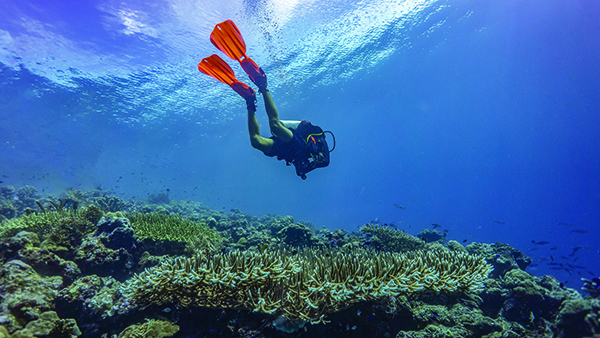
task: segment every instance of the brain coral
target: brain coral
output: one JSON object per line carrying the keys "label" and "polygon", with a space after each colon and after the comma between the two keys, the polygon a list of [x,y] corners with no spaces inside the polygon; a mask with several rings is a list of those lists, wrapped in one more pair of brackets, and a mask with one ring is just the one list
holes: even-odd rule
{"label": "brain coral", "polygon": [[184,306],[200,306],[218,308],[246,308],[257,312],[272,313],[279,311],[289,319],[303,319],[314,323],[324,321],[325,314],[337,311],[357,302],[386,296],[428,291],[454,292],[465,291],[477,291],[483,287],[483,281],[493,268],[481,258],[461,252],[431,251],[417,251],[403,254],[395,253],[376,253],[361,249],[336,251],[315,249],[306,249],[294,254],[281,250],[274,252],[249,252],[235,251],[169,260],[129,279],[121,288],[122,294],[137,305],[143,306],[178,303]]}

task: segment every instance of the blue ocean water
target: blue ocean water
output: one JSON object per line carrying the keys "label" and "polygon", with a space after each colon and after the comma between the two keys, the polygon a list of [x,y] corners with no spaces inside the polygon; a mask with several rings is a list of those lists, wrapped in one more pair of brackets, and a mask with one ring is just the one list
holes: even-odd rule
{"label": "blue ocean water", "polygon": [[[413,234],[436,223],[448,231],[449,238],[464,242],[506,242],[534,258],[533,275],[550,274],[578,289],[581,277],[591,278],[599,275],[600,167],[600,2],[593,0],[483,0],[265,1],[105,0],[48,2],[23,0],[0,2],[0,179],[2,185],[33,185],[41,192],[59,192],[70,186],[79,189],[102,187],[124,198],[145,198],[147,194],[168,190],[172,199],[194,199],[220,211],[235,208],[258,216],[266,214],[290,215],[325,227],[352,230],[374,220],[393,224]],[[337,144],[330,167],[309,173],[306,182],[296,176],[294,169],[249,147],[244,101],[225,85],[197,71],[197,62],[218,51],[208,40],[214,24],[232,18],[245,37],[249,55],[268,73],[270,88],[283,120],[306,119],[335,133]],[[264,136],[269,134],[263,103],[257,112]],[[228,60],[240,80],[251,83],[236,62]],[[550,260],[577,267],[551,270]]]}

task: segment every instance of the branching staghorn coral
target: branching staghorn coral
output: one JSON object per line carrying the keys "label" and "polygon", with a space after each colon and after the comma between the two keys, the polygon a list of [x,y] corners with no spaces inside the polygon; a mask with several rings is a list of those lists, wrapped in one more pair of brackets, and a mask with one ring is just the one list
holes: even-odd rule
{"label": "branching staghorn coral", "polygon": [[283,250],[273,252],[249,252],[235,251],[170,260],[136,275],[122,285],[121,291],[124,296],[139,306],[179,303],[183,306],[199,306],[217,308],[246,308],[255,312],[272,313],[278,311],[291,320],[301,319],[315,323],[323,322],[326,314],[338,311],[356,302],[403,294],[430,291],[450,292],[477,291],[483,287],[483,282],[492,269],[483,259],[460,252],[430,251],[417,251],[403,254],[395,253],[376,253],[361,249],[339,251],[312,249],[306,249],[293,255]]}
{"label": "branching staghorn coral", "polygon": [[21,231],[27,231],[34,232],[43,237],[47,236],[58,228],[64,225],[66,219],[70,223],[76,218],[80,223],[87,222],[96,223],[103,214],[97,207],[91,205],[86,207],[75,210],[71,209],[64,209],[60,211],[46,211],[42,213],[34,213],[9,220],[0,223],[0,238],[8,238]]}
{"label": "branching staghorn coral", "polygon": [[214,243],[220,243],[222,239],[218,232],[210,228],[203,223],[196,222],[176,215],[168,215],[157,213],[148,213],[144,214],[138,213],[133,213],[125,215],[132,223],[135,236],[139,238],[148,238],[154,240],[170,240],[175,241],[188,242],[198,237],[205,238]]}

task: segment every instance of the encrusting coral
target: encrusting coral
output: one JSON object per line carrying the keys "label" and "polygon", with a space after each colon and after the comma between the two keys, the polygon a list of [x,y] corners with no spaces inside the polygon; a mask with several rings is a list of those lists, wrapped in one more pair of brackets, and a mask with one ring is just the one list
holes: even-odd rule
{"label": "encrusting coral", "polygon": [[256,312],[269,313],[280,312],[291,321],[301,319],[315,323],[323,322],[326,314],[338,311],[354,303],[389,296],[429,291],[446,292],[477,291],[483,287],[483,282],[493,268],[481,258],[460,252],[432,251],[416,251],[408,253],[377,253],[363,249],[349,250],[333,250],[305,249],[293,254],[284,250],[257,252],[236,250],[226,253],[199,255],[193,258],[179,258],[166,261],[131,278],[121,287],[121,292],[128,300],[141,307],[156,305],[179,303],[183,306],[198,306],[218,308],[245,308]]}
{"label": "encrusting coral", "polygon": [[118,338],[157,338],[170,337],[179,331],[179,326],[174,325],[167,321],[159,320],[147,319],[145,323],[142,324],[132,325],[128,327],[118,335]]}

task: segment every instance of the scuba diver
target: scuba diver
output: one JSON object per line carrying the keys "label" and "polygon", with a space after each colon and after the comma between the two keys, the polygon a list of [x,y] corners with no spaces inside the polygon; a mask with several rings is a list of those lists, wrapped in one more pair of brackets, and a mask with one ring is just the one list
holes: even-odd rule
{"label": "scuba diver", "polygon": [[[285,160],[287,165],[294,165],[297,173],[302,179],[306,179],[306,174],[314,169],[328,166],[330,161],[330,152],[335,149],[335,138],[332,133],[312,124],[307,121],[281,121],[273,99],[267,87],[267,77],[263,70],[250,58],[246,54],[246,46],[241,34],[233,21],[228,20],[216,25],[210,36],[211,43],[233,60],[237,60],[261,93],[263,97],[272,136],[268,138],[261,136],[258,121],[256,117],[256,92],[246,84],[236,79],[233,71],[229,65],[217,55],[214,54],[202,60],[198,65],[199,71],[229,85],[237,93],[245,99],[248,113],[248,129],[252,147],[261,151],[267,156],[275,157],[279,160]],[[325,133],[331,133],[334,143],[334,147],[330,150],[326,141]]]}

